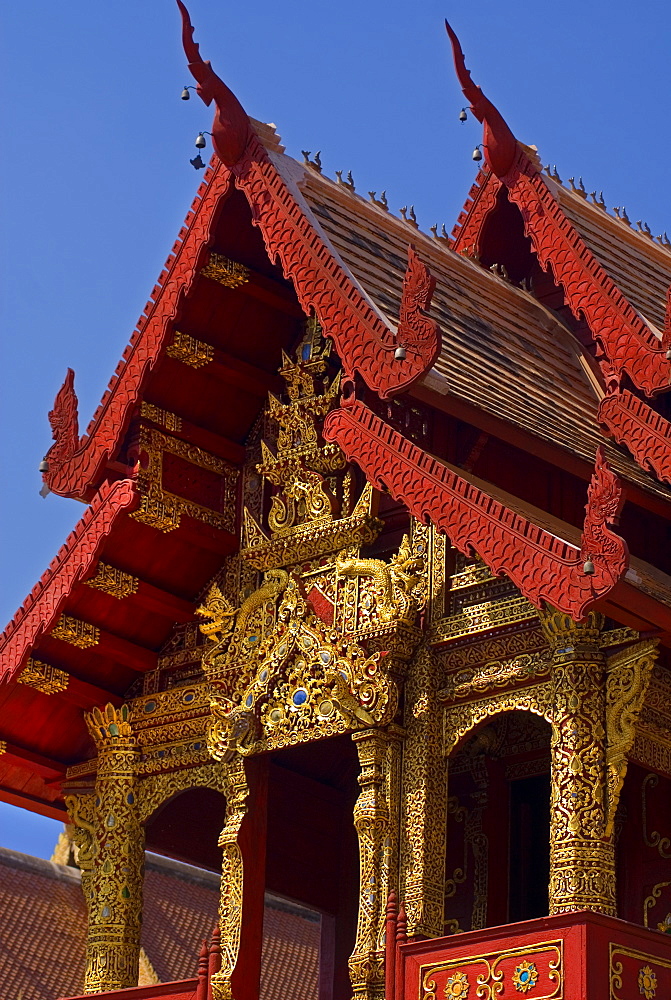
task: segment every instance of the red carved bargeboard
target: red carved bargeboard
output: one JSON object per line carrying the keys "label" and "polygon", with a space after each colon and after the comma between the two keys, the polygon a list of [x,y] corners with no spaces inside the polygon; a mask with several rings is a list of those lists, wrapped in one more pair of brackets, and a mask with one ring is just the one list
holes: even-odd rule
{"label": "red carved bargeboard", "polygon": [[[442,343],[436,327],[406,345],[406,357],[395,359],[396,338],[373,306],[336,260],[332,249],[308,219],[300,202],[300,194],[281,174],[253,129],[249,128],[243,152],[235,162],[224,151],[222,157],[232,169],[237,185],[245,194],[252,210],[254,223],[260,228],[270,260],[280,259],[285,276],[292,279],[301,306],[307,312],[314,310],[326,334],[333,339],[347,375],[360,374],[369,387],[385,399],[406,389],[435,363]],[[180,1],[183,23],[183,39],[191,73],[198,82],[198,92],[208,104],[213,98],[217,107],[213,129],[217,150],[226,142],[226,122],[232,122],[239,105],[229,89],[200,55],[186,9]]]}
{"label": "red carved bargeboard", "polygon": [[[90,492],[97,487],[104,472],[105,463],[115,455],[126,431],[145,377],[156,362],[172,331],[172,323],[203,262],[218,208],[222,204],[231,184],[230,174],[222,168],[213,173],[208,185],[202,184],[186,220],[187,229],[183,228],[127,348],[88,430],[75,451],[66,445],[75,440],[76,402],[70,372],[58,395],[50,417],[56,443],[48,454],[49,470],[43,477],[51,491],[60,495],[80,499],[90,499]],[[73,396],[75,400],[74,413],[71,405]]]}
{"label": "red carved bargeboard", "polygon": [[613,437],[617,442],[626,446],[641,467],[651,471],[661,480],[671,484],[671,423],[626,389],[609,392],[601,401],[598,412],[598,419],[606,433]]}
{"label": "red carved bargeboard", "polygon": [[635,385],[649,395],[668,389],[671,381],[671,367],[660,341],[628,301],[593,255],[566,216],[537,168],[520,147],[514,166],[502,179],[508,189],[510,199],[519,207],[524,220],[526,234],[530,237],[540,263],[546,269],[551,264],[555,281],[562,285],[567,302],[576,316],[582,313],[592,334],[619,377],[627,373]]}
{"label": "red carved bargeboard", "polygon": [[[543,600],[580,621],[595,602],[611,590],[628,567],[628,551],[625,541],[607,527],[617,519],[622,503],[621,487],[599,451],[588,495],[581,550],[564,541],[494,499],[453,470],[413,444],[369,410],[363,403],[354,399],[327,416],[324,427],[324,438],[338,444],[349,460],[356,461],[374,486],[387,490],[421,521],[431,520],[459,550],[470,556],[477,554],[496,575],[505,573],[531,603],[540,608]],[[586,559],[593,563],[593,574],[584,570]]]}
{"label": "red carved bargeboard", "polygon": [[584,1000],[662,1000],[671,996],[671,937],[617,919],[586,911],[576,912],[430,940],[402,944],[398,949],[394,992],[386,1000],[437,1000],[478,997],[488,1000]]}

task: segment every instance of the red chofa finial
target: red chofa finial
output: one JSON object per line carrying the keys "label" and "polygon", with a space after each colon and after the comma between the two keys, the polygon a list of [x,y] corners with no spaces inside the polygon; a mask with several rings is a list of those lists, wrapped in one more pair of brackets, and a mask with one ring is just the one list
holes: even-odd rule
{"label": "red chofa finial", "polygon": [[231,167],[238,163],[244,152],[251,132],[248,118],[238,99],[213,70],[209,61],[204,61],[200,55],[198,46],[193,39],[193,28],[187,8],[180,0],[176,0],[182,16],[182,31],[183,45],[189,64],[189,70],[198,84],[196,91],[207,106],[214,100],[217,109],[212,128],[212,136],[214,149],[226,166]]}
{"label": "red chofa finial", "polygon": [[208,986],[208,942],[204,940],[199,954],[198,971],[197,975],[198,981],[195,998],[195,1000],[207,1000]]}
{"label": "red chofa finial", "polygon": [[209,951],[208,974],[207,1000],[212,1000],[212,977],[221,970],[221,935],[219,926],[217,922],[213,930]]}
{"label": "red chofa finial", "polygon": [[517,150],[517,140],[497,108],[486,98],[480,87],[474,84],[469,71],[466,67],[463,52],[458,38],[446,19],[445,24],[452,46],[455,69],[465,97],[469,101],[473,114],[484,126],[484,145],[487,162],[494,173],[499,177],[503,177],[512,167]]}
{"label": "red chofa finial", "polygon": [[386,911],[385,956],[385,1000],[394,1000],[395,992],[395,969],[397,916],[398,912],[396,891],[391,890],[388,897]]}

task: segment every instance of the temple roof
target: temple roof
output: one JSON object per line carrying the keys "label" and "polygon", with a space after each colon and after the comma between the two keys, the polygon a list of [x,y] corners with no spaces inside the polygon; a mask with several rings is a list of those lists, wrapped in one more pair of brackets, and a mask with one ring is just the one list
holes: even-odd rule
{"label": "temple roof", "polygon": [[[49,1000],[82,994],[83,984],[87,918],[79,869],[0,848],[0,901],[4,918],[0,923],[0,980],[6,1000]],[[195,979],[201,941],[209,938],[217,916],[220,876],[158,855],[146,854],[140,986],[158,982]],[[320,929],[315,913],[269,893],[266,898],[262,978],[266,1000],[279,1000],[299,996],[302,983],[316,979]]]}

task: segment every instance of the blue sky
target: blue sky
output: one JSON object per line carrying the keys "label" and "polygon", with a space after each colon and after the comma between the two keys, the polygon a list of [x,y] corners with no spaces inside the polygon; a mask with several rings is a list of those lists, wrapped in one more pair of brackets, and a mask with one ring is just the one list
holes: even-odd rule
{"label": "blue sky", "polygon": [[[0,614],[7,621],[48,564],[83,509],[79,504],[52,496],[40,499],[37,465],[51,442],[47,413],[68,366],[75,368],[82,429],[98,403],[179,229],[200,179],[189,164],[196,132],[210,127],[211,113],[198,101],[182,102],[178,95],[188,79],[173,0],[116,0],[112,2],[31,0],[4,6],[1,14],[4,159],[0,162],[2,266],[2,489],[0,519],[4,570]],[[522,141],[538,145],[543,162],[556,163],[562,177],[582,175],[587,190],[603,190],[607,205],[626,205],[631,220],[644,219],[656,234],[671,227],[668,181],[670,153],[671,6],[661,0],[635,5],[618,0],[530,0],[397,3],[379,0],[325,4],[296,0],[242,4],[191,0],[190,8],[201,50],[255,117],[276,123],[289,152],[300,158],[300,149],[320,150],[326,173],[351,169],[359,191],[386,190],[391,209],[413,203],[423,230],[436,222],[451,229],[475,174],[470,152],[481,139],[478,124],[457,122],[463,101],[454,76],[442,22],[447,15],[460,36],[470,70]],[[8,843],[17,822],[0,810],[0,845]],[[50,827],[39,851],[48,856],[55,838]],[[36,829],[32,814],[25,814],[26,828]]]}

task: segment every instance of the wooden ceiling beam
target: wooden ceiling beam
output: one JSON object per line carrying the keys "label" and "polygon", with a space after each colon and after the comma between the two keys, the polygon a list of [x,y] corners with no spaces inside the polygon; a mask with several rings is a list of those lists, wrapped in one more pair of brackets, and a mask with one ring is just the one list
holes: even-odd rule
{"label": "wooden ceiling beam", "polygon": [[47,757],[35,751],[19,747],[5,740],[0,736],[0,757],[3,763],[9,763],[30,771],[45,779],[60,779],[64,777],[67,769],[67,765]]}

